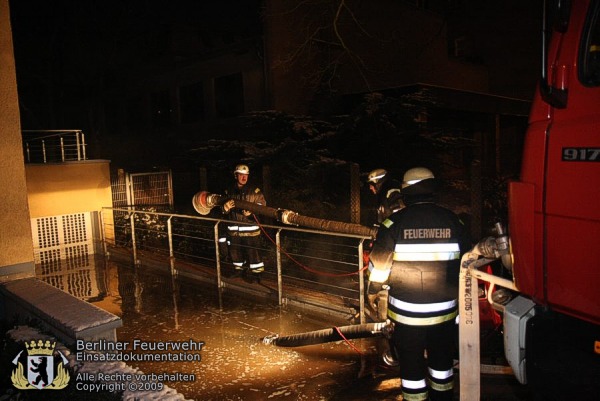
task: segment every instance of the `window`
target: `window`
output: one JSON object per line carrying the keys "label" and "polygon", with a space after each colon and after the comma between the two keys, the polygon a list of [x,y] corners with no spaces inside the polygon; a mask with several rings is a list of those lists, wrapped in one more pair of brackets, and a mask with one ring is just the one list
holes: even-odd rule
{"label": "window", "polygon": [[217,117],[222,118],[238,116],[244,112],[243,78],[241,73],[234,74],[215,78],[215,97]]}
{"label": "window", "polygon": [[203,120],[205,115],[204,102],[204,97],[203,84],[200,82],[180,87],[179,94],[181,117],[181,123],[186,124],[198,122]]}
{"label": "window", "polygon": [[581,58],[579,72],[580,78],[583,84],[589,86],[600,86],[600,1],[592,3],[590,13],[584,34],[582,38],[582,46],[580,54]]}

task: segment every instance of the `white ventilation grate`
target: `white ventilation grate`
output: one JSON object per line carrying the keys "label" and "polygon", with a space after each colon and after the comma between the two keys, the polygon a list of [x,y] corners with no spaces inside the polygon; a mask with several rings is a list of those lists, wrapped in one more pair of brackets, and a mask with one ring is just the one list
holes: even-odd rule
{"label": "white ventilation grate", "polygon": [[45,217],[32,219],[32,228],[34,243],[34,258],[36,264],[50,263],[57,260],[75,258],[85,258],[94,253],[91,219],[90,212],[65,215]]}

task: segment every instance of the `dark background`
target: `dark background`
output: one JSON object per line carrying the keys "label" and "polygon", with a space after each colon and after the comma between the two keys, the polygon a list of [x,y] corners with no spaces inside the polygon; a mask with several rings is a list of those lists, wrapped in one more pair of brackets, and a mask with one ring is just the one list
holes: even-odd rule
{"label": "dark background", "polygon": [[[347,220],[349,165],[357,162],[363,175],[373,168],[384,167],[400,178],[406,169],[418,165],[430,167],[445,183],[446,203],[458,212],[469,212],[472,166],[474,161],[482,164],[484,202],[491,222],[504,214],[505,181],[518,174],[522,140],[526,125],[526,114],[503,115],[502,125],[509,127],[511,135],[503,143],[503,169],[493,169],[494,159],[478,147],[489,139],[477,140],[478,132],[493,136],[495,109],[473,112],[438,106],[428,108],[427,123],[419,123],[426,91],[361,93],[344,101],[342,106],[308,115],[295,115],[269,107],[210,122],[185,135],[174,129],[142,125],[130,127],[119,126],[110,105],[125,88],[126,80],[138,71],[158,68],[159,60],[167,59],[177,63],[214,54],[221,44],[250,37],[260,37],[264,32],[264,3],[258,0],[180,1],[42,1],[23,0],[10,3],[22,129],[82,129],[86,135],[89,158],[110,159],[112,170],[141,171],[170,169],[174,172],[176,201],[179,211],[189,212],[189,198],[199,187],[198,168],[208,168],[209,187],[217,191],[226,184],[236,163],[243,161],[251,166],[254,180],[261,181],[262,166],[270,166],[273,191],[270,204],[290,208],[306,214]],[[462,61],[484,66],[490,74],[490,96],[510,96],[527,102],[532,98],[539,70],[540,20],[540,1],[456,1],[404,2],[442,15],[449,35],[463,34],[470,38],[469,51]],[[172,39],[192,32],[203,46],[196,54],[187,53]],[[316,7],[335,9],[339,1],[315,0]],[[368,210],[372,199],[364,186],[361,196]],[[390,18],[382,8],[381,19]],[[362,5],[361,1],[353,1],[348,6]],[[372,8],[384,3],[372,2]],[[456,101],[450,96],[449,105]]]}

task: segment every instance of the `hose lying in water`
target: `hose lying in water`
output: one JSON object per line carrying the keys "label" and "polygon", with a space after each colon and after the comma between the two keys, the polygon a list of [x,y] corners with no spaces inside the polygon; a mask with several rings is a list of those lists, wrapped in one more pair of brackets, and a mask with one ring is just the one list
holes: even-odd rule
{"label": "hose lying in water", "polygon": [[392,330],[392,324],[388,322],[380,322],[376,323],[371,323],[356,325],[350,325],[325,329],[281,337],[277,334],[264,337],[262,340],[263,344],[274,345],[282,347],[294,347],[318,344],[346,339],[366,338],[380,336],[384,336]]}

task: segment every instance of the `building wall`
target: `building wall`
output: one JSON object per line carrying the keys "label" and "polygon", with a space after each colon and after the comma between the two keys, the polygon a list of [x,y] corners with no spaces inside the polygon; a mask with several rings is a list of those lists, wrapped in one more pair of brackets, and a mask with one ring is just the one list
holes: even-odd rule
{"label": "building wall", "polygon": [[2,188],[2,200],[0,204],[0,281],[4,281],[25,276],[34,276],[34,259],[29,212],[27,198],[26,178],[22,145],[13,45],[8,0],[0,0],[0,152],[2,156],[0,160],[0,188]]}
{"label": "building wall", "polygon": [[102,207],[112,207],[112,201],[110,181],[110,163],[106,160],[94,160],[81,162],[70,162],[58,164],[26,164],[27,188],[31,218],[35,218],[101,210]]}
{"label": "building wall", "polygon": [[272,108],[299,114],[306,113],[312,107],[318,107],[319,99],[314,95],[320,90],[336,95],[363,93],[419,83],[479,92],[488,92],[488,72],[483,66],[449,57],[448,52],[447,22],[442,15],[416,7],[407,2],[391,0],[380,0],[376,3],[350,0],[345,2],[336,19],[337,10],[334,3],[326,0],[299,4],[292,0],[267,0],[265,14],[265,49]]}
{"label": "building wall", "polygon": [[[213,128],[213,124],[223,118],[218,115],[217,105],[218,91],[215,84],[218,78],[238,74],[242,76],[242,89],[239,94],[241,98],[242,106],[241,114],[252,111],[265,109],[267,102],[265,98],[264,65],[258,49],[260,47],[259,38],[249,38],[240,43],[205,57],[174,63],[157,63],[157,67],[149,68],[145,66],[127,71],[123,82],[124,96],[121,92],[114,94],[119,110],[119,121],[114,123],[117,130],[127,127],[125,134],[131,135],[132,131],[139,131],[137,135],[159,135],[176,131],[182,136],[192,138],[207,132],[211,135],[222,133],[222,127]],[[190,122],[184,121],[182,106],[182,87],[201,83],[203,94],[203,109],[197,111],[197,120]],[[154,120],[157,110],[152,101],[153,96],[160,92],[168,93],[170,107],[168,123],[158,125]],[[140,111],[135,115],[129,112],[134,104]],[[111,115],[110,119],[115,119],[115,115]]]}

